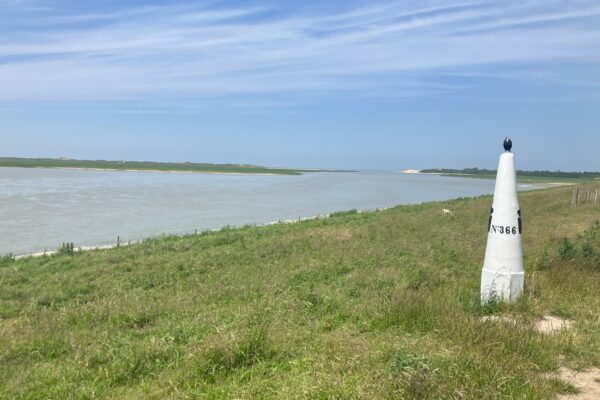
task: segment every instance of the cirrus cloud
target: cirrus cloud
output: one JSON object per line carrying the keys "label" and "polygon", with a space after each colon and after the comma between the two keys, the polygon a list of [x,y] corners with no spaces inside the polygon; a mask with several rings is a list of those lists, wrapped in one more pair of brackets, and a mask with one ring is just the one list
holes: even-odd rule
{"label": "cirrus cloud", "polygon": [[[232,101],[239,96],[285,95],[297,99],[351,92],[357,96],[444,95],[478,84],[481,78],[537,81],[541,85],[582,87],[582,79],[594,86],[600,82],[597,74],[589,73],[579,80],[566,73],[572,66],[593,70],[600,62],[600,6],[592,1],[561,2],[543,1],[512,2],[376,1],[341,10],[296,9],[285,11],[268,4],[257,6],[224,5],[200,7],[188,3],[126,7],[74,13],[63,7],[40,9],[35,2],[3,0],[0,33],[0,100],[5,102],[24,101],[113,101],[146,102],[150,99],[203,102],[216,98]],[[461,76],[461,84],[447,78]]]}

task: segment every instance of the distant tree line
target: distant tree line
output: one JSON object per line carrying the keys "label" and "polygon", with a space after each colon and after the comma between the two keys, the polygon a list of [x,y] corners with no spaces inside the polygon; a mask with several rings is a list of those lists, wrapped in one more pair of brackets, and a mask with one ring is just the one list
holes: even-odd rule
{"label": "distant tree line", "polygon": [[[548,177],[571,178],[595,178],[600,177],[600,172],[593,172],[589,171],[579,172],[566,172],[558,170],[557,171],[539,170],[528,171],[524,170],[517,170],[517,175],[525,176]],[[484,169],[473,167],[474,168],[454,169],[438,168],[421,170],[422,173],[456,174],[485,175],[495,175],[497,171],[496,170]]]}

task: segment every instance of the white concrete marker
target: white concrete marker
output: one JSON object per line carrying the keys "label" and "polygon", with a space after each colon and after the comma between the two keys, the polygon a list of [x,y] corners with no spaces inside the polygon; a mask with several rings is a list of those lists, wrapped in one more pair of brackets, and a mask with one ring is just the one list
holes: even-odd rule
{"label": "white concrete marker", "polygon": [[524,286],[524,275],[522,249],[521,241],[522,237],[522,229],[521,214],[518,202],[516,182],[516,173],[513,153],[511,153],[512,141],[507,137],[504,142],[505,151],[500,157],[496,179],[493,203],[488,223],[488,238],[481,280],[481,300],[483,304],[493,298],[503,301],[513,302],[522,294]]}

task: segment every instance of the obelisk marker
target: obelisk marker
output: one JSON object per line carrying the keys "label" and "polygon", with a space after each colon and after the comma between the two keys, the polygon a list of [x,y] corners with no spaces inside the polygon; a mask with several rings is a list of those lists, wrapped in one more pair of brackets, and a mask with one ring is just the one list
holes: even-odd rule
{"label": "obelisk marker", "polygon": [[513,142],[507,137],[504,141],[504,147],[505,151],[500,157],[497,173],[493,203],[488,223],[488,238],[481,280],[481,300],[484,304],[492,299],[503,301],[513,302],[522,294],[524,286],[524,275],[522,249],[522,226],[521,213],[517,197],[516,174],[514,159],[514,155],[511,151]]}

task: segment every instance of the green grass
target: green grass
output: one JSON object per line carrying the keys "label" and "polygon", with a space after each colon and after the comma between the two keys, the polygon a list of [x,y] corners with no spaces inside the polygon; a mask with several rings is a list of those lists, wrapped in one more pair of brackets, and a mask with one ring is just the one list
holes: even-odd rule
{"label": "green grass", "polygon": [[219,164],[197,163],[170,163],[148,162],[124,161],[88,160],[55,159],[43,158],[0,158],[0,167],[43,168],[82,168],[95,169],[120,170],[161,171],[219,173],[269,174],[292,175],[300,175],[304,172],[315,172],[316,170],[289,169],[277,168],[269,168],[260,166],[241,164]]}
{"label": "green grass", "polygon": [[[330,218],[264,227],[246,227],[183,237],[169,237],[113,249],[16,260],[0,258],[0,398],[212,399],[217,398],[331,399],[547,399],[576,390],[553,374],[561,364],[575,369],[600,364],[600,226],[600,203],[570,207],[572,188],[556,188],[519,194],[524,217],[524,246],[527,290],[515,305],[479,305],[479,283],[491,196],[399,207],[373,213],[341,212]],[[546,337],[531,328],[532,320],[548,313],[575,320],[572,330]],[[480,321],[482,315],[507,314],[518,320],[516,326]],[[444,207],[454,211],[452,218],[441,214]]]}

